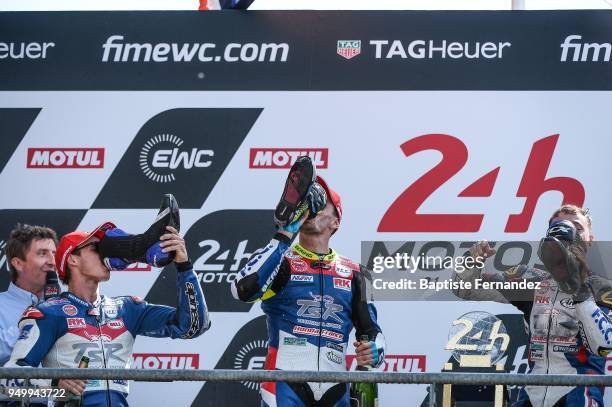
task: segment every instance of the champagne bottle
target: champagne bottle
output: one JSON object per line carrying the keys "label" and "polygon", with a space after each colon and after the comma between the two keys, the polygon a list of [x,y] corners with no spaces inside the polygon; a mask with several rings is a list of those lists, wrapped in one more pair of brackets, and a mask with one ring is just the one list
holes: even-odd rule
{"label": "champagne bottle", "polygon": [[[378,392],[377,383],[352,383],[350,393],[351,403],[351,407],[378,407]],[[372,366],[362,366],[358,365],[356,370],[361,371],[368,371],[372,369]],[[369,342],[369,337],[366,335],[362,335],[358,338],[360,342]]]}
{"label": "champagne bottle", "polygon": [[[63,407],[81,407],[83,404],[83,393],[79,396],[71,394],[70,400],[65,403]],[[83,355],[79,363],[78,368],[88,368],[89,362],[90,361],[88,357]]]}

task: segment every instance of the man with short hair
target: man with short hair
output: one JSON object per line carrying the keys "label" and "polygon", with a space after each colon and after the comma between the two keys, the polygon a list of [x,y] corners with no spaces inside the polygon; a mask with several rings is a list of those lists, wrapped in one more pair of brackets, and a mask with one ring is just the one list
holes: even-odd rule
{"label": "man with short hair", "polygon": [[[262,301],[262,310],[266,313],[268,332],[268,353],[264,369],[296,370],[346,371],[346,354],[351,330],[355,325],[358,342],[355,342],[357,361],[360,366],[378,367],[383,363],[385,341],[376,319],[376,308],[369,302],[367,272],[358,264],[338,254],[328,246],[330,238],[339,228],[342,215],[340,195],[332,190],[322,178],[316,177],[306,157],[300,157],[290,171],[282,198],[274,214],[278,230],[268,245],[254,252],[231,286],[233,297],[246,302]],[[344,407],[349,405],[349,391],[347,383],[306,383],[268,382],[261,385],[261,394],[264,406],[324,406]],[[291,247],[292,240],[299,231],[299,244]]]}
{"label": "man with short hair", "polygon": [[5,248],[7,262],[10,267],[12,281],[9,285],[7,291],[0,293],[0,346],[0,367],[8,360],[19,335],[19,329],[17,325],[21,316],[26,308],[37,303],[42,298],[47,276],[47,273],[55,272],[55,265],[54,258],[56,250],[57,237],[55,231],[47,227],[23,224],[18,224],[11,232]]}
{"label": "man with short hair", "polygon": [[[512,304],[522,311],[529,326],[530,345],[529,350],[530,374],[604,374],[604,366],[607,354],[612,350],[612,324],[609,317],[611,304],[606,295],[612,287],[609,280],[591,273],[586,260],[586,251],[594,240],[591,217],[588,210],[572,205],[564,205],[555,211],[549,220],[546,236],[540,243],[538,254],[547,270],[542,270],[521,265],[513,267],[502,274],[482,273],[481,268],[454,274],[456,279],[471,281],[475,279],[517,281],[522,279],[541,282],[540,288],[518,298],[516,291],[478,290],[456,290],[455,294],[466,300],[489,300]],[[533,406],[552,407],[603,406],[603,388],[578,386],[524,386],[514,407],[529,407]],[[489,257],[497,252],[485,241],[479,241],[470,250],[471,257]]]}
{"label": "man with short hair", "polygon": [[[21,333],[7,366],[35,367],[42,363],[42,367],[76,368],[84,356],[89,358],[89,368],[129,368],[134,340],[137,335],[186,339],[196,338],[210,327],[204,296],[187,254],[185,243],[178,233],[178,208],[172,196],[162,207],[154,225],[163,226],[165,231],[154,246],[155,256],[133,251],[148,239],[143,235],[128,235],[107,221],[89,233],[76,231],[63,235],[54,258],[60,279],[68,286],[68,291],[35,307],[28,308],[19,323]],[[144,255],[150,264],[157,263],[160,257],[170,257],[177,269],[177,307],[148,304],[137,296],[111,297],[100,295],[99,284],[110,279],[111,264],[125,266],[130,260],[105,257],[120,252],[134,258]],[[83,394],[82,407],[127,407],[128,382],[124,380],[88,380],[62,379],[52,383],[77,395]],[[108,238],[115,249],[102,253],[101,249]],[[18,380],[9,385],[23,385]],[[49,385],[40,380],[34,384]],[[168,217],[173,222],[165,222]]]}

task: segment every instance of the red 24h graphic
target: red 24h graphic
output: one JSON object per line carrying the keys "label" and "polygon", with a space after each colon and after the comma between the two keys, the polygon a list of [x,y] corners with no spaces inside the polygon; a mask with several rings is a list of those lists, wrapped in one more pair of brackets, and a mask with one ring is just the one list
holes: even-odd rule
{"label": "red 24h graphic", "polygon": [[[442,153],[442,160],[403,191],[385,213],[378,226],[378,232],[478,232],[485,214],[416,214],[419,208],[431,194],[461,170],[468,160],[468,150],[464,143],[456,137],[443,134],[427,134],[409,140],[401,145],[402,152],[408,157],[421,151],[434,150]],[[522,233],[527,232],[540,195],[548,191],[560,191],[563,196],[562,202],[582,206],[585,198],[584,186],[578,180],[568,177],[559,177],[545,178],[551,162],[559,135],[555,134],[538,140],[533,144],[516,196],[526,198],[522,213],[509,215],[505,229],[505,233]],[[489,197],[492,193],[500,168],[496,167],[475,181],[458,194],[458,197]]]}

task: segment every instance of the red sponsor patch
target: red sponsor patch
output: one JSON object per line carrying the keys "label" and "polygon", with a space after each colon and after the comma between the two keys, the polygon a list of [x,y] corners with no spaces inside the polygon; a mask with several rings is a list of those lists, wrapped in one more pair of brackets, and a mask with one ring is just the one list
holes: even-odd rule
{"label": "red sponsor patch", "polygon": [[343,290],[347,291],[351,291],[351,281],[350,279],[340,278],[333,278],[333,282],[334,288]]}
{"label": "red sponsor patch", "polygon": [[299,258],[300,259],[294,259],[290,260],[291,265],[291,269],[296,272],[301,273],[307,272],[309,268],[308,264],[303,259]]}
{"label": "red sponsor patch", "polygon": [[297,325],[293,327],[293,333],[309,335],[314,336],[318,336],[319,334],[319,329],[317,328],[305,327]]}
{"label": "red sponsor patch", "polygon": [[323,329],[320,336],[341,341],[343,340],[343,334]]}
{"label": "red sponsor patch", "polygon": [[68,328],[71,329],[82,328],[86,328],[86,323],[84,318],[67,318],[66,321],[67,319]]}
{"label": "red sponsor patch", "polygon": [[32,306],[28,307],[22,315],[22,319],[40,319],[44,318],[44,314],[39,310]]}
{"label": "red sponsor patch", "polygon": [[63,312],[67,315],[72,316],[76,315],[78,312],[77,308],[74,306],[70,304],[67,304],[62,307]]}
{"label": "red sponsor patch", "polygon": [[316,168],[328,168],[328,148],[251,148],[250,152],[249,167],[253,169],[259,168],[264,169],[287,169],[291,167],[300,156],[309,156],[313,164]]}

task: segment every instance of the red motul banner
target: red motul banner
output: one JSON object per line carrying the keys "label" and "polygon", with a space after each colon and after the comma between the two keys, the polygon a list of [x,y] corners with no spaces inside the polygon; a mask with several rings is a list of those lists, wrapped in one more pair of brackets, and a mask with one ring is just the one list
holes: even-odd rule
{"label": "red motul banner", "polygon": [[135,353],[133,356],[133,361],[132,368],[137,369],[199,369],[199,354],[184,354],[162,353],[149,354],[145,353]]}
{"label": "red motul banner", "polygon": [[104,148],[28,148],[27,159],[27,168],[104,168]]}

